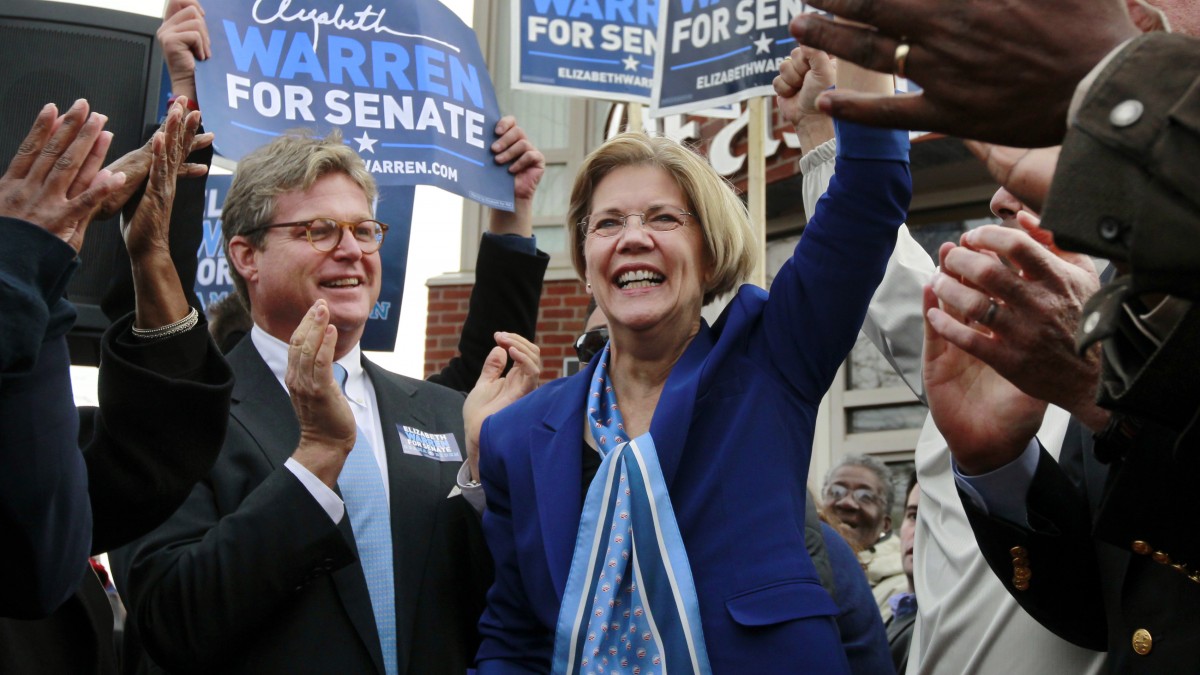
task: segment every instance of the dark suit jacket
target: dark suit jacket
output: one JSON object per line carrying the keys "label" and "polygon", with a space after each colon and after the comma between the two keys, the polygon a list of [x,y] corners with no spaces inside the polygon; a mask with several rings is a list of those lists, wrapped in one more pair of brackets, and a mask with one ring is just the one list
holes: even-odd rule
{"label": "dark suit jacket", "polygon": [[903,675],[906,671],[916,616],[915,612],[898,619],[893,617],[886,626],[886,636],[893,664],[897,673]]}
{"label": "dark suit jacket", "polygon": [[[102,341],[100,409],[95,418],[93,439],[83,450],[88,476],[87,496],[93,513],[91,551],[96,554],[120,545],[158,525],[182,502],[197,479],[213,464],[227,424],[232,374],[208,335],[204,322],[190,332],[159,342],[139,345],[129,334],[132,315],[112,325]],[[107,599],[84,557],[79,560],[76,579],[83,579],[78,591],[44,620],[0,619],[0,673],[107,673],[117,671],[113,645],[113,615]],[[60,359],[65,371],[67,360],[65,345],[47,347],[46,351]],[[18,587],[23,581],[14,577],[11,584]]]}
{"label": "dark suit jacket", "polygon": [[[1196,574],[1200,558],[1193,526],[1200,514],[1194,495],[1194,479],[1200,469],[1195,453],[1175,454],[1173,433],[1151,424],[1142,427],[1123,456],[1107,466],[1099,462],[1092,450],[1091,433],[1073,421],[1058,464],[1043,450],[1027,497],[1028,523],[1016,524],[985,514],[968,499],[962,501],[988,564],[1023,608],[1052,632],[1083,647],[1109,652],[1114,672],[1182,674],[1200,672],[1200,574]],[[1014,547],[1021,546],[1031,574],[1026,591],[1014,585]],[[1148,654],[1133,651],[1133,634],[1143,628],[1153,640]]]}
{"label": "dark suit jacket", "polygon": [[[769,299],[763,290],[744,285],[712,328],[705,323],[675,364],[657,406],[650,428],[694,577],[707,650],[714,672],[845,672],[847,668],[833,616],[837,609],[820,582],[804,545],[803,515],[812,431],[819,402],[852,344],[895,241],[895,232],[905,214],[910,188],[903,137],[858,128],[842,136],[840,164],[823,207],[812,217],[794,256],[776,276]],[[557,618],[569,572],[583,500],[581,481],[585,400],[595,362],[582,373],[550,383],[486,420],[481,438],[481,471],[489,502],[484,521],[497,575],[481,625],[480,673],[548,670]]]}
{"label": "dark suit jacket", "polygon": [[[248,339],[228,355],[236,375],[229,435],[214,469],[168,522],[144,539],[136,552],[131,577],[131,610],[151,658],[168,669],[183,672],[354,672],[384,672],[369,596],[347,518],[337,526],[284,464],[298,443],[299,429],[287,395]],[[397,431],[398,423],[435,433],[453,433],[462,447],[461,393],[387,372],[364,360],[376,392],[388,461],[391,503],[400,672],[462,672],[469,663],[489,560],[478,539],[478,518],[462,497],[449,498],[459,464],[404,454]]]}

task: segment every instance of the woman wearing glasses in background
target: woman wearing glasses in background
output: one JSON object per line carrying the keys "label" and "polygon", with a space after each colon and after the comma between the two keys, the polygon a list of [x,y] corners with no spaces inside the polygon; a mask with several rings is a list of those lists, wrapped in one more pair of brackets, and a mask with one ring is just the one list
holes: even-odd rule
{"label": "woman wearing glasses in background", "polygon": [[[911,191],[905,134],[846,125],[841,128],[837,174],[792,257],[776,276],[771,293],[743,284],[757,260],[746,209],[731,187],[698,155],[668,139],[625,133],[606,142],[586,159],[574,184],[570,208],[573,263],[605,317],[611,341],[581,372],[543,387],[484,421],[480,441],[481,474],[489,504],[483,523],[497,569],[480,626],[483,640],[477,663],[479,673],[526,671],[658,673],[845,672],[847,668],[833,616],[837,609],[819,581],[804,546],[803,505],[816,407],[852,345],[906,213]],[[712,327],[701,319],[702,306],[735,289],[737,293]],[[842,79],[867,77],[844,67]]]}

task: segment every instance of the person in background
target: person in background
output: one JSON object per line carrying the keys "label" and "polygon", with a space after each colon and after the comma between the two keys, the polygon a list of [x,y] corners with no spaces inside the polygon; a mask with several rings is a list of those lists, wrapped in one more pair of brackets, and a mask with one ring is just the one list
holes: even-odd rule
{"label": "person in background", "polygon": [[249,333],[253,326],[253,321],[249,313],[236,293],[231,293],[218,301],[211,303],[204,309],[209,320],[210,331],[222,352],[227,354]]}
{"label": "person in background", "polygon": [[890,511],[894,502],[894,488],[891,482],[891,473],[887,466],[873,457],[862,455],[849,455],[844,457],[827,472],[822,487],[822,507],[840,522],[840,532],[857,548],[859,558],[865,570],[877,605],[885,622],[890,619],[893,611],[887,599],[903,590],[906,584],[901,563],[900,542],[892,534]]}
{"label": "person in background", "polygon": [[903,519],[900,529],[900,537],[903,569],[908,582],[907,590],[896,594],[889,598],[892,614],[886,625],[887,638],[892,659],[898,675],[906,673],[912,635],[917,613],[918,603],[913,579],[914,563],[914,543],[920,496],[920,489],[915,471],[909,478]]}

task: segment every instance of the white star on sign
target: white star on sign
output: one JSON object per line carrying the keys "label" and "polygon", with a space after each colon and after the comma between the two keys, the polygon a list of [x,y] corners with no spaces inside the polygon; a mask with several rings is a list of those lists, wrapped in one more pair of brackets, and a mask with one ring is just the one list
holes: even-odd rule
{"label": "white star on sign", "polygon": [[752,41],[756,48],[756,54],[765,53],[769,53],[772,39],[767,36],[763,33],[760,33],[760,39]]}
{"label": "white star on sign", "polygon": [[625,70],[629,70],[636,71],[640,62],[630,55],[621,62],[625,65]]}
{"label": "white star on sign", "polygon": [[358,143],[358,152],[363,153],[361,152],[368,151],[374,154],[374,146],[377,141],[377,139],[370,138],[366,131],[364,131],[361,137],[352,139]]}

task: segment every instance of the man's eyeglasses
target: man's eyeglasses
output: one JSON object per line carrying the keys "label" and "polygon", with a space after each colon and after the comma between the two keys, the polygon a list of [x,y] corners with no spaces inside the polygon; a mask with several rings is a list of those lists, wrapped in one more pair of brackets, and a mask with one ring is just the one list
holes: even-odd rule
{"label": "man's eyeglasses", "polygon": [[304,227],[308,241],[319,252],[331,252],[339,246],[344,231],[349,231],[364,254],[372,254],[380,249],[389,228],[386,224],[373,220],[364,220],[356,222],[350,222],[321,217],[306,221],[265,225],[252,228],[241,234],[247,234],[275,228]]}
{"label": "man's eyeglasses", "polygon": [[877,506],[882,504],[881,498],[871,490],[866,488],[861,488],[852,490],[840,484],[835,483],[828,486],[825,491],[826,498],[834,502],[842,500],[847,496],[860,505],[864,506],[869,505]]}
{"label": "man's eyeglasses", "polygon": [[629,223],[629,219],[636,217],[643,228],[657,232],[665,232],[674,230],[688,223],[688,219],[695,218],[694,214],[671,207],[656,207],[646,212],[623,214],[615,212],[605,212],[587,215],[578,223],[585,235],[594,235],[598,237],[612,237],[622,232]]}
{"label": "man's eyeglasses", "polygon": [[578,336],[574,344],[574,348],[581,366],[589,363],[592,358],[602,350],[609,339],[608,331],[606,327],[600,327],[585,332]]}

